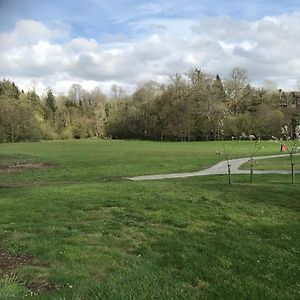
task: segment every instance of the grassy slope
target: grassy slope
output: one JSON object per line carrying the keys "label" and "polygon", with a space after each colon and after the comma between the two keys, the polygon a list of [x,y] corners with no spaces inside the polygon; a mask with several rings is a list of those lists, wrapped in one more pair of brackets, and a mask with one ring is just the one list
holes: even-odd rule
{"label": "grassy slope", "polygon": [[[61,165],[54,169],[23,172],[0,179],[13,183],[20,181],[29,184],[37,181],[44,185],[0,189],[0,235],[1,247],[12,252],[27,253],[36,257],[37,263],[20,269],[18,276],[27,282],[48,282],[59,285],[59,289],[41,293],[35,298],[40,299],[193,299],[201,298],[216,299],[296,299],[299,295],[299,208],[300,184],[290,185],[288,176],[255,176],[256,184],[248,185],[248,176],[234,176],[235,185],[228,186],[226,176],[218,176],[147,182],[114,181],[106,182],[97,179],[137,174],[197,169],[220,159],[213,153],[221,147],[216,143],[160,143],[129,141],[68,141],[64,142],[52,142],[1,145],[2,159],[4,154],[12,157],[16,154],[23,158],[31,154],[33,160],[50,160]],[[250,146],[245,143],[236,143],[236,156],[244,156]],[[277,150],[270,144],[269,153],[273,153]],[[61,180],[74,182],[69,184],[61,184]]]}

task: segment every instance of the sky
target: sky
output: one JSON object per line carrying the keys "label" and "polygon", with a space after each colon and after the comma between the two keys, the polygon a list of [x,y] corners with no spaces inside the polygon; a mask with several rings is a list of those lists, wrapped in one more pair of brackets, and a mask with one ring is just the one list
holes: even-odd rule
{"label": "sky", "polygon": [[0,77],[12,80],[24,90],[32,89],[34,81],[39,92],[50,86],[56,94],[66,93],[73,83],[78,83],[88,90],[99,87],[108,94],[112,84],[120,85],[130,94],[139,83],[152,80],[165,84],[174,73],[186,73],[195,67],[213,75],[219,74],[223,78],[227,78],[234,67],[239,67],[247,70],[252,83],[257,86],[264,86],[267,81],[272,81],[280,88],[291,90],[300,89],[300,0],[254,0],[248,1],[224,0],[164,0],[158,1],[118,0],[0,0]]}

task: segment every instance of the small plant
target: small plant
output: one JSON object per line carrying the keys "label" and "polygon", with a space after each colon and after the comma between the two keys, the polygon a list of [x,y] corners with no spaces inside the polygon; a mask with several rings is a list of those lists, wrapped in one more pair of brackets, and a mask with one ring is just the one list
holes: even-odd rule
{"label": "small plant", "polygon": [[282,134],[283,138],[279,139],[273,136],[272,135],[272,139],[276,141],[281,143],[282,146],[283,141],[285,142],[284,146],[289,155],[290,160],[291,170],[292,184],[296,183],[295,182],[295,172],[294,168],[295,164],[294,159],[296,154],[299,152],[300,148],[300,143],[299,145],[300,139],[300,125],[296,126],[295,131],[295,139],[292,143],[291,139],[290,132],[288,125],[285,125],[282,129]]}
{"label": "small plant", "polygon": [[[253,140],[254,144],[252,150],[250,154],[249,160],[250,166],[250,183],[254,182],[253,181],[254,168],[254,164],[256,163],[255,157],[259,150],[263,149],[262,148],[259,143],[260,141],[259,139],[254,141]],[[253,135],[249,135],[249,139],[252,140],[256,139],[255,138],[255,136]]]}
{"label": "small plant", "polygon": [[[296,183],[295,182],[295,177],[294,164],[295,166],[294,158],[297,152],[298,154],[300,147],[299,148],[300,133],[300,125],[298,125],[295,129],[295,137],[296,137],[292,145],[286,144],[286,150],[288,151],[290,159],[291,169],[292,184]],[[289,135],[289,130],[287,125],[285,125],[282,129],[282,133],[287,142],[288,141],[292,138]]]}
{"label": "small plant", "polygon": [[223,148],[223,152],[217,151],[216,152],[217,155],[223,155],[227,163],[227,168],[228,180],[228,184],[231,184],[232,183],[231,178],[231,166],[230,162],[231,158],[230,151],[229,153],[227,146],[226,148],[225,142],[226,141],[222,140]]}
{"label": "small plant", "polygon": [[221,152],[217,151],[216,154],[221,155],[223,155],[227,163],[228,181],[228,182],[231,186],[232,183],[231,172],[231,166],[230,161],[232,157],[231,156],[229,151],[228,150],[228,146],[227,148],[225,143],[224,136],[224,128],[223,130],[224,124],[222,119],[219,123],[220,131],[222,138],[222,140],[223,152]]}

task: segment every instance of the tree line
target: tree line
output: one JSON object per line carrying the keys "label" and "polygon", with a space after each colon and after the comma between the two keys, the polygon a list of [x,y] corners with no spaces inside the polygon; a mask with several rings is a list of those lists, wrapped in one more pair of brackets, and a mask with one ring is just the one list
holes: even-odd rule
{"label": "tree line", "polygon": [[170,84],[162,84],[152,81],[145,82],[139,85],[129,97],[120,86],[113,85],[110,96],[105,95],[99,88],[89,91],[84,90],[79,84],[73,84],[69,90],[67,95],[55,96],[49,87],[46,95],[41,97],[37,94],[34,87],[26,93],[18,88],[14,82],[5,79],[0,82],[0,142],[34,141],[45,139],[62,139],[95,137],[100,138],[167,140],[187,141],[202,140],[238,139],[253,136],[258,139],[269,139],[273,136],[278,137],[282,134],[282,128],[287,125],[290,129],[290,134],[293,139],[294,130],[300,123],[300,92],[285,92],[276,88],[270,82],[265,88],[258,88],[251,85],[246,71],[239,68],[234,68],[229,78],[221,79],[219,75],[213,76],[196,69],[186,74],[176,74],[170,77]]}

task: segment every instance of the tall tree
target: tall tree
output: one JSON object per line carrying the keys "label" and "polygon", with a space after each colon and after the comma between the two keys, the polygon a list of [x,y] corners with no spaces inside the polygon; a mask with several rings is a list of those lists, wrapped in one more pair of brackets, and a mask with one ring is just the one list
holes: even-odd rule
{"label": "tall tree", "polygon": [[212,87],[213,90],[212,91],[214,99],[214,101],[218,103],[226,101],[225,100],[225,93],[223,84],[221,79],[219,75],[220,74],[217,74]]}
{"label": "tall tree", "polygon": [[126,94],[124,88],[116,84],[113,84],[111,87],[111,96],[113,100],[121,100],[121,99],[126,97]]}
{"label": "tall tree", "polygon": [[70,88],[68,92],[68,96],[70,101],[74,104],[79,104],[83,99],[85,92],[81,85],[79,84],[73,84]]}
{"label": "tall tree", "polygon": [[249,81],[248,72],[244,69],[236,67],[231,72],[230,77],[231,77],[227,82],[226,87],[226,91],[228,103],[228,108],[229,112],[233,114],[239,112],[239,103],[247,97],[249,93],[249,89],[246,89],[247,85],[248,87]]}
{"label": "tall tree", "polygon": [[47,95],[45,101],[45,119],[47,120],[51,119],[54,120],[54,116],[56,109],[55,98],[51,89],[49,88],[47,92]]}

